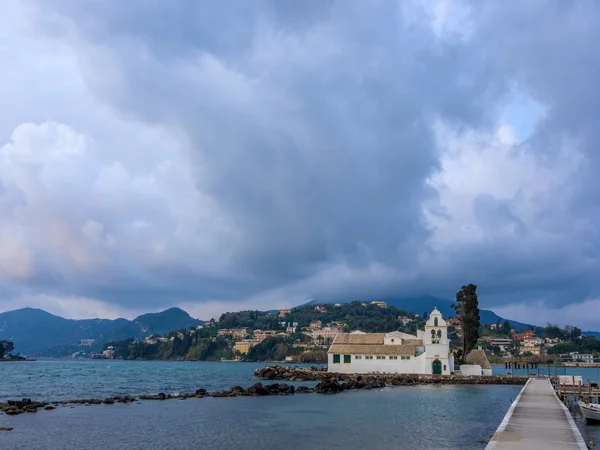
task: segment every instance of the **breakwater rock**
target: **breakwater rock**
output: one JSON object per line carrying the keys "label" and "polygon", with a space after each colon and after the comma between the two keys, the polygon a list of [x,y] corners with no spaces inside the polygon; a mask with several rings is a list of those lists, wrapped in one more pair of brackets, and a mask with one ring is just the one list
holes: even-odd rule
{"label": "breakwater rock", "polygon": [[305,368],[294,366],[288,366],[274,365],[260,368],[255,371],[254,376],[260,379],[267,380],[305,381],[315,381],[319,379],[319,376],[327,375],[327,372],[325,372],[316,368]]}
{"label": "breakwater rock", "polygon": [[88,399],[80,399],[61,401],[49,402],[38,402],[25,398],[21,400],[9,400],[5,403],[0,403],[0,411],[2,411],[8,415],[16,415],[24,413],[34,413],[41,409],[48,411],[55,410],[60,405],[84,405],[86,406],[104,404],[127,403],[131,403],[137,401],[137,398],[132,396],[116,396],[103,399],[96,399],[92,398]]}
{"label": "breakwater rock", "polygon": [[267,380],[310,381],[324,381],[328,382],[335,381],[357,389],[378,387],[382,384],[396,386],[426,384],[481,384],[524,385],[528,378],[507,375],[475,376],[447,375],[448,376],[416,374],[348,374],[332,373],[294,366],[285,366],[275,365],[260,368],[255,371],[254,376],[260,379]]}
{"label": "breakwater rock", "polygon": [[0,408],[5,414],[10,415],[15,415],[23,413],[34,413],[41,408],[45,408],[49,404],[41,402],[35,402],[30,399],[25,398],[21,400],[10,400],[5,403],[0,403]]}
{"label": "breakwater rock", "polygon": [[306,393],[311,389],[306,387],[302,387],[302,390],[298,390],[293,386],[286,384],[282,384],[276,383],[268,385],[264,385],[259,381],[247,389],[237,386],[224,391],[220,391],[212,394],[213,397],[225,397],[248,396],[257,396],[280,395],[290,395],[296,393]]}
{"label": "breakwater rock", "polygon": [[28,412],[36,412],[40,408],[48,411],[56,409],[57,406],[80,405],[86,406],[103,404],[110,405],[117,403],[122,403],[126,404],[141,401],[179,399],[184,400],[190,398],[217,397],[260,396],[302,394],[315,392],[314,388],[303,386],[297,387],[282,383],[276,383],[264,385],[259,381],[252,386],[246,389],[240,386],[235,386],[229,389],[210,393],[204,388],[198,389],[194,392],[185,393],[177,395],[163,393],[148,395],[142,395],[138,397],[128,396],[120,396],[110,397],[103,399],[78,399],[52,402],[52,404],[41,402],[34,402],[30,399],[16,400],[11,400],[6,403],[0,403],[0,410],[9,415],[16,415]]}

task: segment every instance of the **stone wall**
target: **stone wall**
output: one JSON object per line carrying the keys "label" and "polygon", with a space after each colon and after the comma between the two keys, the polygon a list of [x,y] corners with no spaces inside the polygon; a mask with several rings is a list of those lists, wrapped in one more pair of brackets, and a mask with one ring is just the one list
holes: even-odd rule
{"label": "stone wall", "polygon": [[367,383],[382,381],[386,384],[393,385],[416,384],[491,384],[514,385],[524,385],[528,378],[508,375],[476,376],[448,375],[402,374],[345,374],[326,372],[291,366],[280,366],[276,365],[257,369],[254,374],[258,379],[269,380],[308,381],[323,381],[352,382],[361,381]]}

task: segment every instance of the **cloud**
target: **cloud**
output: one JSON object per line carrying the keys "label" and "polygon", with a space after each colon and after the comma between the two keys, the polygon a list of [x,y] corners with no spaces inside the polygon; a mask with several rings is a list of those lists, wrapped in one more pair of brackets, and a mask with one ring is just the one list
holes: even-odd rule
{"label": "cloud", "polygon": [[0,241],[0,278],[7,287],[0,309],[17,298],[96,299],[98,315],[110,308],[130,312],[183,304],[199,312],[229,305],[288,305],[311,298],[427,293],[449,297],[464,282],[479,283],[484,307],[499,307],[519,301],[556,307],[597,297],[598,237],[594,224],[599,220],[597,170],[598,63],[593,65],[600,10],[595,3],[530,5],[439,1],[425,7],[419,2],[308,2],[300,9],[273,1],[219,5],[180,0],[167,3],[8,0],[0,13],[0,58],[13,62],[0,74],[0,95],[15,107],[0,111]]}
{"label": "cloud", "polygon": [[[597,318],[600,311],[600,300],[596,299],[589,299],[583,302],[568,304],[555,308],[549,308],[542,302],[536,302],[529,304],[510,304],[498,307],[496,312],[504,317],[511,317],[515,320],[527,320],[539,326],[545,326],[548,322],[562,326],[576,324],[584,331],[594,330],[597,329]],[[585,310],[585,314],[581,313]]]}

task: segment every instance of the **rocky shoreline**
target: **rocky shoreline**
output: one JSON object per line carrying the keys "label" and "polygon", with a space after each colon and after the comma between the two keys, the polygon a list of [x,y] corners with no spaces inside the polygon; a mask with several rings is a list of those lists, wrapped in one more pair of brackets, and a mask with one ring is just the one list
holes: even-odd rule
{"label": "rocky shoreline", "polygon": [[422,384],[479,384],[524,385],[528,378],[505,375],[487,376],[483,377],[419,375],[415,374],[343,374],[329,373],[317,368],[306,368],[274,365],[258,369],[254,373],[254,377],[265,380],[297,382],[306,381],[319,381],[314,387],[296,386],[283,383],[264,384],[260,381],[247,388],[236,386],[229,389],[210,393],[202,387],[193,392],[176,395],[162,393],[150,395],[132,396],[117,396],[100,399],[96,398],[49,402],[37,402],[27,398],[0,403],[0,410],[7,415],[16,415],[26,413],[35,413],[39,410],[55,410],[58,406],[75,405],[111,405],[117,403],[126,404],[143,401],[178,399],[183,400],[191,398],[216,397],[259,396],[305,394],[311,393],[334,394],[348,390],[371,389],[378,389],[388,386],[416,386]]}
{"label": "rocky shoreline", "polygon": [[448,385],[465,384],[506,385],[524,385],[528,378],[509,375],[475,376],[447,375],[399,374],[351,374],[331,373],[323,371],[292,366],[273,365],[257,369],[254,374],[255,377],[264,380],[293,381],[325,381],[351,384],[362,383],[382,382],[387,385],[450,384]]}

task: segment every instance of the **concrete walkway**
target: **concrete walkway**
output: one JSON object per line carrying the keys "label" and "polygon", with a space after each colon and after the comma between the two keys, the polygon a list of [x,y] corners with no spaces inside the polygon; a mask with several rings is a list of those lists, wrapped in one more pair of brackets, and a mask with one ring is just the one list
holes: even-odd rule
{"label": "concrete walkway", "polygon": [[549,379],[530,378],[511,406],[504,419],[488,444],[485,450],[500,449],[524,450],[529,449],[552,449],[563,450],[576,449],[587,450],[587,447],[568,410],[559,400],[554,391]]}

